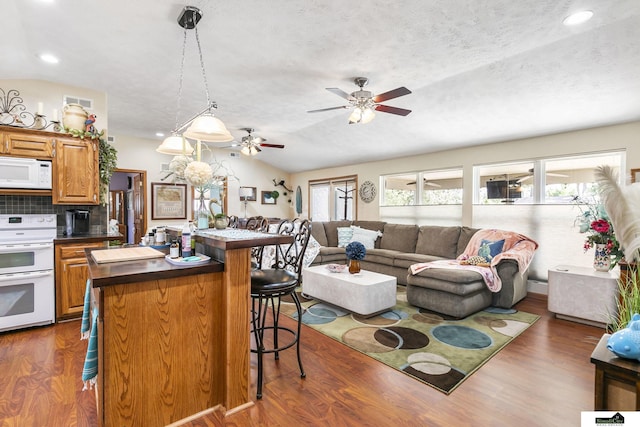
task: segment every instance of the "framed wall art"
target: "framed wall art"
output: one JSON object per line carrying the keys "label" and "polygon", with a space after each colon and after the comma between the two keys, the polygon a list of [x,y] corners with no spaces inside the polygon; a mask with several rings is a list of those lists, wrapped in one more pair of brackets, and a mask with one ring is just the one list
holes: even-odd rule
{"label": "framed wall art", "polygon": [[271,191],[262,191],[261,194],[261,203],[264,204],[276,204],[276,198],[274,198]]}
{"label": "framed wall art", "polygon": [[168,219],[187,219],[187,184],[181,184],[151,183],[151,196],[152,210],[151,215],[153,220]]}
{"label": "framed wall art", "polygon": [[634,183],[640,183],[640,169],[631,169],[631,182]]}

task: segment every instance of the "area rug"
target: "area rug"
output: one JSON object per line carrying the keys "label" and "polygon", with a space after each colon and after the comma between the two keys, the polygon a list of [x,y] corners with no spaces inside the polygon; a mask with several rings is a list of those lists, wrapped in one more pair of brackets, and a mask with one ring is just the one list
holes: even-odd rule
{"label": "area rug", "polygon": [[[344,344],[419,380],[448,395],[466,379],[514,339],[538,320],[540,316],[511,309],[490,308],[459,320],[412,306],[407,303],[405,288],[398,286],[397,304],[387,312],[368,318],[349,312],[335,306],[298,295],[304,308],[303,323],[316,330]],[[295,307],[292,303],[282,309],[292,317],[297,318]]]}

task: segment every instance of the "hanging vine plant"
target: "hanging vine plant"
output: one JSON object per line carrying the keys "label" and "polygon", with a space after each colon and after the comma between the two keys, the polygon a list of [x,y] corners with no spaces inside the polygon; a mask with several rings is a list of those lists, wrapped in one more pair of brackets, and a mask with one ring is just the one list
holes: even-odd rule
{"label": "hanging vine plant", "polygon": [[107,142],[104,138],[100,137],[99,140],[99,168],[100,190],[100,202],[102,205],[106,205],[110,181],[114,171],[117,166],[117,150]]}

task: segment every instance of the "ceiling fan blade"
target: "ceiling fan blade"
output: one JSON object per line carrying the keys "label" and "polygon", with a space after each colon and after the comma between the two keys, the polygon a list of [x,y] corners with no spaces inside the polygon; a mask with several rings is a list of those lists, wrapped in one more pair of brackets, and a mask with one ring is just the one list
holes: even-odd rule
{"label": "ceiling fan blade", "polygon": [[262,147],[277,148],[284,148],[285,146],[281,144],[266,144],[262,143],[258,145]]}
{"label": "ceiling fan blade", "polygon": [[325,89],[349,101],[352,101],[356,99],[350,94],[338,88],[327,88]]}
{"label": "ceiling fan blade", "polygon": [[375,103],[383,102],[387,100],[410,94],[413,93],[405,87],[400,87],[393,90],[377,95],[372,98]]}
{"label": "ceiling fan blade", "polygon": [[309,113],[321,112],[339,109],[346,109],[351,107],[349,106],[341,106],[337,107],[333,107],[321,109],[313,110],[306,111]]}
{"label": "ceiling fan blade", "polygon": [[533,178],[533,175],[530,175],[523,177],[516,180],[517,183],[521,183],[530,179]]}
{"label": "ceiling fan blade", "polygon": [[412,111],[410,110],[384,105],[379,105],[381,104],[374,106],[375,110],[383,112],[388,113],[404,116],[408,115]]}

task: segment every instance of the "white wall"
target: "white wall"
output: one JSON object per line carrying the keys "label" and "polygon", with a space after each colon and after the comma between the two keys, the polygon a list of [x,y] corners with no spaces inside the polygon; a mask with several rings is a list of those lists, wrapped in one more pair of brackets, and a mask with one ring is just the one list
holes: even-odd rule
{"label": "white wall", "polygon": [[[48,121],[52,120],[53,109],[57,109],[61,118],[63,109],[63,98],[65,95],[89,99],[93,100],[93,108],[90,113],[96,114],[95,128],[100,131],[107,128],[108,119],[107,96],[104,92],[78,87],[57,84],[40,80],[0,80],[0,86],[6,94],[10,89],[14,89],[18,91],[25,107],[25,111],[36,114],[38,101],[43,103],[43,113]],[[51,127],[46,130],[52,131]]]}
{"label": "white wall", "polygon": [[[626,150],[627,170],[640,167],[640,121],[624,124],[590,129],[440,152],[374,162],[323,169],[293,174],[291,184],[303,188],[303,215],[308,215],[308,181],[316,179],[357,174],[359,183],[369,180],[379,185],[376,199],[368,204],[358,200],[357,216],[362,220],[383,220],[391,222],[410,222],[420,224],[452,224],[490,228],[501,228],[520,232],[536,240],[541,245],[531,267],[532,279],[546,280],[548,269],[558,264],[591,266],[593,253],[584,254],[582,248],[584,237],[573,226],[573,221],[578,212],[571,206],[530,205],[526,206],[476,206],[472,205],[473,167],[480,164],[503,162],[615,150]],[[380,175],[402,172],[449,168],[462,167],[464,192],[462,207],[379,207]]]}
{"label": "white wall", "polygon": [[[230,179],[229,184],[226,214],[244,217],[244,203],[240,201],[239,192],[239,186],[257,187],[257,201],[247,203],[247,216],[261,215],[266,217],[289,218],[293,217],[294,211],[293,205],[287,202],[289,198],[283,195],[284,189],[280,187],[275,187],[272,180],[286,179],[287,184],[290,180],[289,174],[262,162],[257,157],[249,157],[242,155],[238,157],[230,157],[231,149],[213,149],[212,151],[218,161],[223,163],[227,169],[231,170],[238,180]],[[182,225],[185,220],[169,220],[155,221],[151,220],[151,192],[150,188],[152,182],[170,182],[160,180],[166,175],[162,172],[162,163],[168,164],[171,160],[172,156],[155,152],[162,140],[143,139],[128,136],[114,135],[115,139],[113,146],[118,152],[117,168],[123,169],[143,170],[147,172],[147,198],[148,204],[147,215],[149,228],[155,227],[159,225]],[[262,191],[272,191],[277,190],[280,194],[276,205],[262,205],[260,195]],[[207,151],[203,150],[203,162],[212,160]],[[192,203],[188,203],[188,218],[192,218],[191,209]],[[191,191],[189,188],[188,193],[190,198]]]}

